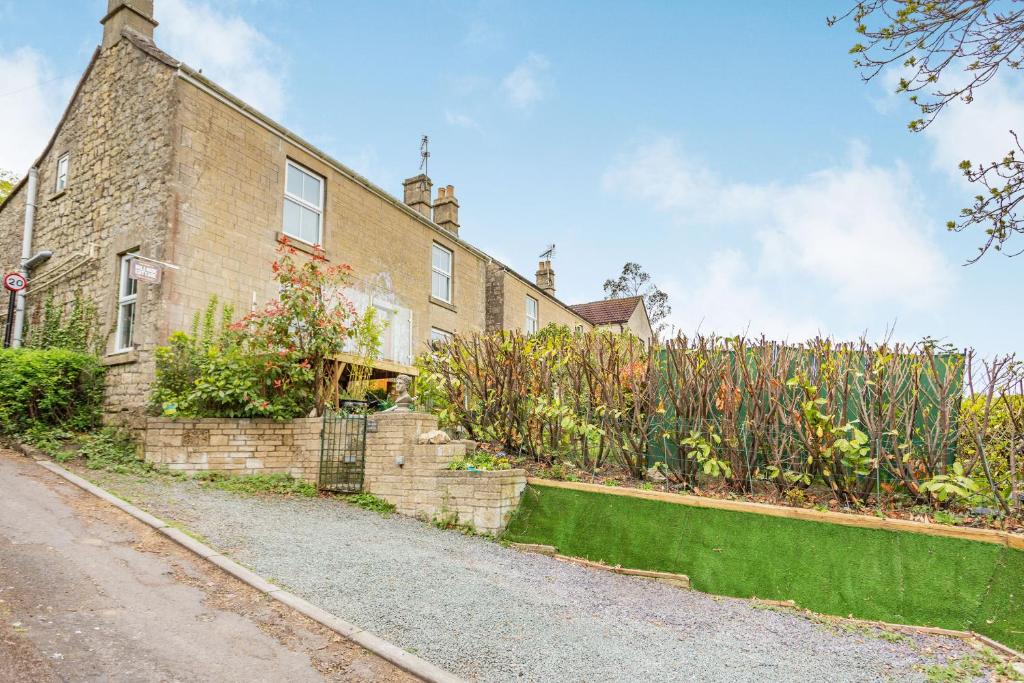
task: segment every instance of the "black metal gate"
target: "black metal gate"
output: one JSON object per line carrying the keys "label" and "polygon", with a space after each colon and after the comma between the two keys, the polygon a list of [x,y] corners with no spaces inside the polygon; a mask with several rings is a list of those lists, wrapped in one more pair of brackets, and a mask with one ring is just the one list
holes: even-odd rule
{"label": "black metal gate", "polygon": [[360,492],[363,483],[366,439],[366,403],[361,401],[342,401],[339,409],[328,409],[324,414],[321,435],[321,446],[318,489],[346,493]]}

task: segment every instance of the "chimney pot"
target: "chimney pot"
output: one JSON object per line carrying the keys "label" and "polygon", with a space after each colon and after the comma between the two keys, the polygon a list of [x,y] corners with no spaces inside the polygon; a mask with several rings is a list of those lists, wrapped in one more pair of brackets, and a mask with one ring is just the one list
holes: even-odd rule
{"label": "chimney pot", "polygon": [[536,275],[536,283],[539,288],[548,295],[553,297],[555,293],[555,274],[550,260],[540,261]]}
{"label": "chimney pot", "polygon": [[440,226],[456,234],[457,236],[459,227],[458,218],[458,213],[459,205],[457,200],[454,195],[454,188],[452,185],[444,186],[438,188],[438,196],[433,205],[433,221]]}
{"label": "chimney pot", "polygon": [[154,30],[158,23],[154,20],[154,0],[108,0],[107,13],[100,22],[104,28],[102,45],[105,50],[119,41],[124,29],[131,29],[148,39],[153,40]]}
{"label": "chimney pot", "polygon": [[431,197],[432,183],[429,177],[425,173],[403,180],[404,196],[404,203],[409,206],[422,215],[429,219],[431,214]]}

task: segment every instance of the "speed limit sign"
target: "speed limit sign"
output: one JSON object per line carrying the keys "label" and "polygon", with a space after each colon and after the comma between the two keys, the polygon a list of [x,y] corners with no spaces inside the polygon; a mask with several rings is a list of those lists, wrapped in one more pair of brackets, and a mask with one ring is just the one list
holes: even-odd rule
{"label": "speed limit sign", "polygon": [[4,288],[12,292],[17,292],[23,290],[27,285],[26,278],[20,273],[12,271],[5,274],[3,280]]}

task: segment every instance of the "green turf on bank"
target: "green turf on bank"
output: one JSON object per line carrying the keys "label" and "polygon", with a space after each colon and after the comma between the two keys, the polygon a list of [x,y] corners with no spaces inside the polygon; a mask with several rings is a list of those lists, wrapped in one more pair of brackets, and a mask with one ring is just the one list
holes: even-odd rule
{"label": "green turf on bank", "polygon": [[793,599],[801,606],[821,613],[980,632],[1017,649],[1024,649],[1024,552],[993,544],[920,534],[867,529],[737,512],[692,507],[645,499],[530,485],[504,536],[509,541],[555,545],[561,553],[628,567],[688,574],[695,589],[713,594],[770,599]]}

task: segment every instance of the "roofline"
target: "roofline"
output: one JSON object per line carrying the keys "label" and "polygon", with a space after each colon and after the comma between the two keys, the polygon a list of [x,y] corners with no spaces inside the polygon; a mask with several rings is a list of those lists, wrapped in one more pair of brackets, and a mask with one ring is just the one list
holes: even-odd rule
{"label": "roofline", "polygon": [[541,295],[586,322],[590,322],[561,300],[547,293],[533,281],[464,240],[456,234],[438,225],[385,190],[276,121],[252,107],[188,65],[179,62],[176,68],[180,78],[240,112],[251,120],[322,162],[356,183],[361,185],[391,205],[435,232],[463,247],[486,262],[495,263]]}
{"label": "roofline", "polygon": [[[42,160],[50,151],[55,143],[57,137],[82,89],[100,54],[101,48],[97,46],[74,90],[44,149],[29,167],[28,171],[39,166]],[[27,172],[12,188],[5,200],[0,204],[0,208],[7,205],[29,178]]]}
{"label": "roofline", "polygon": [[650,320],[649,314],[646,308],[646,303],[642,295],[636,295],[629,297],[621,297],[616,300],[628,300],[632,299],[636,302],[630,311],[630,315],[622,320],[614,320],[601,323],[595,323],[591,321],[578,311],[574,307],[600,303],[604,301],[615,300],[613,299],[604,299],[581,303],[570,306],[578,316],[587,320],[594,325],[598,325],[621,324],[626,323],[636,310],[636,304],[642,305],[646,317],[653,333],[653,326]]}

